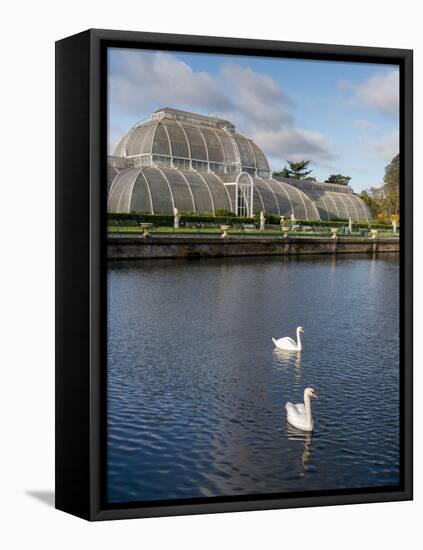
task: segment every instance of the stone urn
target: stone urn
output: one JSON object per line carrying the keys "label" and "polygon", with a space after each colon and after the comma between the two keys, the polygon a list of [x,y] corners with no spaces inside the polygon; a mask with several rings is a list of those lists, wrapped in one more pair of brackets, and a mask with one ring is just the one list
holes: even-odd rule
{"label": "stone urn", "polygon": [[378,233],[378,229],[371,229],[371,235],[370,239],[374,239],[373,240],[377,238]]}
{"label": "stone urn", "polygon": [[228,233],[226,232],[230,229],[230,225],[220,225],[220,230],[221,228],[222,232],[221,238],[226,238],[228,237]]}
{"label": "stone urn", "polygon": [[283,233],[283,237],[286,238],[288,237],[288,233],[290,229],[290,227],[288,226],[283,226],[282,225],[281,230]]}
{"label": "stone urn", "polygon": [[150,233],[149,231],[153,226],[155,224],[149,223],[141,223],[140,225],[143,230],[143,237],[145,238],[150,237]]}
{"label": "stone urn", "polygon": [[338,228],[332,227],[331,229],[332,237],[330,238],[335,239],[337,238],[337,236]]}

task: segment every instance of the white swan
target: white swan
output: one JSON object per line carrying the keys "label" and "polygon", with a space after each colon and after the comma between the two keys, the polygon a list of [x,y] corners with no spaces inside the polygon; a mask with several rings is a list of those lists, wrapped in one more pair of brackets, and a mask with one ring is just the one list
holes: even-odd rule
{"label": "white swan", "polygon": [[297,327],[297,342],[291,338],[287,337],[281,338],[277,340],[272,338],[274,345],[280,349],[296,351],[301,351],[302,349],[301,339],[300,334],[305,332],[302,327]]}
{"label": "white swan", "polygon": [[304,403],[294,404],[287,402],[285,406],[287,413],[287,420],[291,425],[300,430],[310,432],[313,430],[313,421],[311,409],[311,397],[318,399],[318,397],[314,389],[308,386],[304,391]]}

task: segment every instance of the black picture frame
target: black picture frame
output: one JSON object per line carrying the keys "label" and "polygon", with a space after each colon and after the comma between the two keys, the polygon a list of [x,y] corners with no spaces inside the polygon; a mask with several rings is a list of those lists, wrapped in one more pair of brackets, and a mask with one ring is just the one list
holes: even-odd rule
{"label": "black picture frame", "polygon": [[[316,506],[412,500],[412,382],[412,175],[413,153],[413,54],[411,50],[301,43],[91,29],[56,42],[56,404],[56,508],[88,520],[99,520]],[[116,46],[131,48],[344,61],[357,61],[365,63],[397,64],[400,68],[401,241],[400,245],[401,385],[401,482],[398,488],[322,491],[305,494],[272,495],[159,502],[141,506],[136,503],[108,506],[104,497],[105,463],[105,341],[106,255],[105,206],[106,134],[106,48]]]}

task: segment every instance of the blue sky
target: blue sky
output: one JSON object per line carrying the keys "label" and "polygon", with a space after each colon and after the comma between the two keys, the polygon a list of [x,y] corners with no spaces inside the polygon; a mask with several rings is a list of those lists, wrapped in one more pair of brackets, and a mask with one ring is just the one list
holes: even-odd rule
{"label": "blue sky", "polygon": [[221,116],[233,122],[239,132],[254,139],[268,157],[272,169],[281,169],[288,160],[308,159],[312,161],[313,176],[322,181],[332,172],[351,176],[351,186],[357,191],[382,184],[384,168],[398,151],[399,132],[399,72],[397,66],[385,65],[202,54],[109,48],[109,147],[111,152],[120,137],[139,120],[147,119],[151,112],[161,107],[174,107],[205,114]]}

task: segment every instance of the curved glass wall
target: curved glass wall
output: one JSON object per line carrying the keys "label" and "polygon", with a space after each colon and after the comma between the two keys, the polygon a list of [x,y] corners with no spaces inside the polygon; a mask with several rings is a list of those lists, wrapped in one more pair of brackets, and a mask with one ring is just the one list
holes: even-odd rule
{"label": "curved glass wall", "polygon": [[126,157],[126,145],[128,138],[129,140],[130,133],[128,133],[120,139],[116,146],[114,150],[114,155],[120,157]]}
{"label": "curved glass wall", "polygon": [[116,168],[112,166],[108,166],[107,169],[107,188],[108,192],[110,191],[112,184],[116,176],[119,172],[120,171]]}
{"label": "curved glass wall", "polygon": [[243,167],[256,167],[256,163],[253,150],[251,145],[248,139],[238,133],[233,136],[239,150],[241,163]]}
{"label": "curved glass wall", "polygon": [[261,150],[255,143],[254,141],[250,140],[249,140],[255,156],[257,169],[261,171],[268,172],[269,172],[269,165],[267,160],[264,154]]}
{"label": "curved glass wall", "polygon": [[208,159],[210,162],[223,163],[224,161],[223,149],[221,143],[218,138],[216,134],[212,129],[202,128],[201,131],[204,137],[206,144],[208,152]]}
{"label": "curved glass wall", "polygon": [[343,198],[343,194],[335,194],[331,193],[331,197],[335,200],[339,214],[340,219],[348,219],[348,217],[349,213],[345,202]]}
{"label": "curved glass wall", "polygon": [[171,154],[176,157],[190,158],[190,153],[187,139],[184,131],[180,124],[176,122],[167,121],[162,123],[166,128],[168,133],[171,146]]}
{"label": "curved glass wall", "polygon": [[225,185],[227,191],[229,195],[231,204],[232,205],[231,212],[233,212],[235,215],[236,199],[236,188],[237,190],[236,184],[232,184],[230,185]]}
{"label": "curved glass wall", "polygon": [[203,178],[197,173],[190,171],[181,172],[188,182],[194,199],[195,207],[195,211],[199,213],[214,213],[215,210],[211,193],[207,184]]}
{"label": "curved glass wall", "polygon": [[174,169],[161,169],[169,185],[173,199],[174,206],[179,210],[184,211],[195,211],[195,205],[191,191],[191,190],[187,181],[179,171]]}
{"label": "curved glass wall", "polygon": [[260,211],[265,211],[265,207],[261,195],[257,189],[257,188],[254,184],[253,189],[253,209],[255,213],[262,212]]}
{"label": "curved glass wall", "polygon": [[361,198],[353,193],[351,188],[347,186],[335,185],[314,181],[283,178],[278,177],[277,180],[288,184],[291,189],[297,189],[311,199],[313,206],[318,212],[321,219],[326,221],[331,220],[348,220],[349,216],[354,221],[370,221],[372,218],[372,214],[368,207]]}
{"label": "curved glass wall", "polygon": [[153,139],[156,132],[157,127],[157,123],[153,123],[140,126],[132,130],[129,136],[125,146],[126,150],[126,156],[128,157],[142,154],[151,153],[152,149]]}
{"label": "curved glass wall", "polygon": [[167,131],[163,124],[159,123],[157,126],[153,141],[152,142],[152,151],[153,155],[171,156],[172,154],[170,147],[170,143]]}
{"label": "curved glass wall", "polygon": [[233,140],[226,132],[222,131],[215,131],[222,145],[224,156],[224,162],[228,165],[232,165],[240,162],[237,154],[236,145]]}
{"label": "curved glass wall", "polygon": [[207,212],[213,214],[218,209],[233,210],[231,198],[223,182],[214,174],[198,173],[173,169],[149,167],[123,169],[116,175],[111,186],[108,199],[108,212],[123,213],[137,212],[157,214],[173,214],[174,206],[181,211],[195,211],[199,213]]}
{"label": "curved glass wall", "polygon": [[220,178],[217,174],[187,170],[179,170],[172,168],[147,166],[149,167],[129,168],[119,171],[115,168],[109,169],[109,183],[108,212],[148,212],[158,214],[172,214],[174,206],[181,211],[191,211],[215,214],[216,210],[221,209],[236,212],[237,204],[240,205],[240,195],[237,196],[237,185],[249,185],[250,180],[254,184],[247,196],[244,190],[241,200],[244,206],[238,209],[238,214],[246,215],[250,210],[251,191],[253,199],[253,215],[263,211],[269,214],[291,217],[292,212],[297,220],[347,220],[350,216],[353,221],[369,221],[373,218],[367,206],[357,195],[333,192],[304,191],[286,183],[269,178],[252,177],[245,172],[231,177],[228,173]]}
{"label": "curved glass wall", "polygon": [[156,214],[169,214],[173,213],[174,205],[169,185],[163,173],[160,169],[153,167],[147,167],[142,169],[150,191],[151,195],[154,212]]}
{"label": "curved glass wall", "polygon": [[279,214],[285,216],[290,215],[293,211],[297,218],[297,213],[301,214],[302,219],[306,217],[306,212],[297,196],[297,201],[293,201],[290,196],[285,187],[280,182],[276,182],[276,180],[266,179],[266,183],[272,190],[274,194],[278,204]]}
{"label": "curved glass wall", "polygon": [[[189,160],[190,161],[208,163],[208,168],[217,173],[225,173],[245,171],[253,175],[258,175],[266,177],[270,174],[268,162],[262,150],[251,140],[226,127],[212,127],[212,125],[200,124],[167,118],[160,118],[149,121],[132,128],[129,133],[120,140],[114,151],[115,156],[124,158],[150,155],[153,162],[153,156],[160,157],[170,157]],[[133,165],[141,165],[139,161],[133,161]],[[149,165],[147,158],[142,164]]]}
{"label": "curved glass wall", "polygon": [[[314,204],[318,211],[320,216],[321,220],[327,221],[331,219],[331,216],[327,201],[321,195],[308,193],[306,194],[313,200]],[[329,201],[329,205],[332,205],[332,201]]]}
{"label": "curved glass wall", "polygon": [[151,194],[146,180],[141,169],[136,177],[134,185],[132,189],[132,195],[130,204],[129,208],[129,212],[153,213],[153,207],[151,198]]}
{"label": "curved glass wall", "polygon": [[296,219],[311,220],[320,220],[319,212],[310,198],[301,191],[285,183],[270,178],[266,179],[258,178],[254,178],[254,183],[256,191],[254,202],[254,212],[257,213],[264,209],[265,212],[272,214],[289,217],[293,212]]}
{"label": "curved glass wall", "polygon": [[190,146],[191,154],[191,159],[208,159],[205,141],[199,128],[187,125],[184,125],[184,129],[188,138]]}
{"label": "curved glass wall", "polygon": [[213,174],[207,173],[201,174],[201,175],[207,183],[208,186],[213,197],[214,206],[215,210],[222,209],[230,211],[234,211],[235,206],[236,205],[232,206],[230,198],[225,186],[222,181],[219,177]]}
{"label": "curved glass wall", "polygon": [[254,180],[254,186],[256,190],[260,196],[261,202],[259,203],[255,201],[253,206],[255,214],[261,211],[260,205],[264,206],[264,212],[276,215],[280,215],[278,204],[274,193],[267,183],[263,180],[256,178]]}
{"label": "curved glass wall", "polygon": [[128,208],[129,206],[128,201],[123,201],[124,194],[131,190],[137,176],[141,170],[140,168],[128,168],[118,173],[112,183],[108,197],[108,204],[107,206],[108,212],[129,212]]}
{"label": "curved glass wall", "polygon": [[371,221],[372,215],[368,207],[360,197],[351,193],[345,193],[325,191],[319,191],[315,189],[309,190],[304,189],[304,194],[311,198],[319,213],[321,219],[326,221],[333,220],[348,220],[349,216],[354,221]]}

